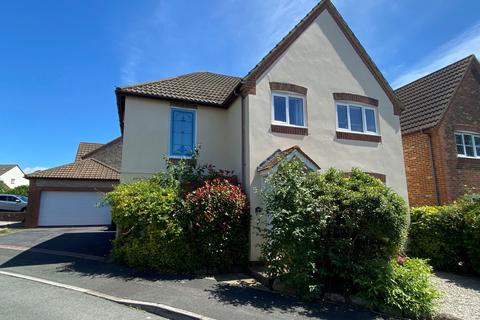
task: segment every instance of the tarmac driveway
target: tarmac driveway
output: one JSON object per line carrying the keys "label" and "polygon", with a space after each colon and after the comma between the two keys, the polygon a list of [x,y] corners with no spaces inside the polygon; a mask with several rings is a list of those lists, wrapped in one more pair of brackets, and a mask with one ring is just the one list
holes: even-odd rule
{"label": "tarmac driveway", "polygon": [[0,247],[7,248],[16,248],[22,250],[30,250],[60,252],[105,258],[108,256],[111,250],[111,242],[115,237],[115,231],[108,231],[106,227],[73,227],[71,228],[44,228],[22,229],[10,234],[0,236]]}

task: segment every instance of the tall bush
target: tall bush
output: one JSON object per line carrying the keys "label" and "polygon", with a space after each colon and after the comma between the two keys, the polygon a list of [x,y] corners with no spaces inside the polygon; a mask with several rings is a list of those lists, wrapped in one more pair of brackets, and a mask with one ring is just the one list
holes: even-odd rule
{"label": "tall bush", "polygon": [[176,205],[179,201],[174,190],[170,188],[162,188],[148,180],[140,180],[130,184],[118,184],[112,192],[108,193],[105,199],[112,209],[112,218],[120,232],[118,239],[114,241],[114,257],[119,261],[132,266],[146,269],[173,270],[184,272],[190,272],[195,266],[192,262],[188,247],[183,240],[181,227],[176,221],[174,216]]}
{"label": "tall bush", "polygon": [[323,174],[316,172],[308,172],[300,161],[295,159],[280,166],[277,172],[267,178],[265,188],[262,193],[269,218],[270,224],[264,231],[266,241],[262,248],[271,275],[278,277],[288,286],[304,296],[315,295],[334,282],[347,292],[352,290],[358,267],[362,262],[377,259],[387,261],[398,253],[402,246],[406,235],[407,219],[407,210],[404,200],[376,179],[367,174],[355,169],[349,175],[332,168]]}
{"label": "tall bush", "polygon": [[228,180],[215,179],[211,181],[206,181],[203,186],[187,194],[185,204],[185,209],[180,218],[185,227],[187,237],[189,242],[196,243],[194,255],[198,257],[201,265],[222,271],[229,268],[237,263],[243,264],[247,261],[248,247],[248,229],[249,217],[247,201],[246,197],[239,186],[232,185]]}

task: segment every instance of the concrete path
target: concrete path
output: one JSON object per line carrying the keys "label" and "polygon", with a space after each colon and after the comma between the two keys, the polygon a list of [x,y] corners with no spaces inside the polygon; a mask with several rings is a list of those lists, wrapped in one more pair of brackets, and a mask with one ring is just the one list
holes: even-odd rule
{"label": "concrete path", "polygon": [[125,267],[103,262],[37,252],[0,249],[0,270],[36,277],[69,285],[80,287],[125,299],[130,299],[162,304],[192,312],[215,319],[312,319],[381,319],[372,313],[330,304],[310,304],[302,303],[293,298],[247,286],[235,285],[225,276],[221,279],[185,277],[162,274],[145,274]]}
{"label": "concrete path", "polygon": [[21,320],[62,320],[67,319],[76,320],[119,319],[134,320],[149,319],[154,320],[163,318],[99,298],[95,298],[84,294],[26,280],[0,275],[0,299],[1,303],[0,314],[0,319]]}

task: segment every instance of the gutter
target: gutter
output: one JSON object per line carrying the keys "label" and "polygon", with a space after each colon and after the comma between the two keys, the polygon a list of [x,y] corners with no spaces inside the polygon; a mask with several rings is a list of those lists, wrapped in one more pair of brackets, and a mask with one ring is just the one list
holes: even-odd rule
{"label": "gutter", "polygon": [[241,94],[237,92],[236,88],[233,93],[236,97],[240,96],[241,98],[241,182],[245,189],[246,181],[246,164],[245,153],[246,155],[245,148],[246,150],[245,141],[245,97]]}
{"label": "gutter", "polygon": [[431,130],[422,130],[422,132],[428,136],[429,140],[429,151],[432,163],[432,173],[435,187],[436,205],[440,205],[440,192],[438,184],[437,167],[433,150],[433,145],[432,140],[433,142],[432,134]]}

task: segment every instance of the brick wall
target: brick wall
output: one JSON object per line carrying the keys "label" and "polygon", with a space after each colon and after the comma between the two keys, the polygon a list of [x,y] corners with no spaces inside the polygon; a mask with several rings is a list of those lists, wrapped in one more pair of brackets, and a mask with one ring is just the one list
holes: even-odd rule
{"label": "brick wall", "polygon": [[450,107],[439,126],[438,131],[438,142],[443,152],[443,156],[442,163],[445,169],[443,175],[445,182],[441,203],[448,203],[453,201],[468,191],[475,190],[480,193],[480,159],[466,159],[458,158],[456,148],[454,137],[455,131],[468,131],[480,133],[480,72],[477,64],[477,66],[469,70],[454,98]]}
{"label": "brick wall", "polygon": [[410,206],[444,204],[450,203],[468,191],[480,192],[480,159],[458,159],[454,135],[456,131],[468,131],[480,133],[480,68],[475,61],[473,66],[467,73],[442,120],[436,127],[423,131],[402,136],[408,188]]}
{"label": "brick wall", "polygon": [[433,171],[433,167],[430,148],[430,137],[425,133],[417,132],[402,136],[403,148],[405,162],[407,181],[409,202],[411,206],[416,206],[436,204],[437,200],[435,182]]}
{"label": "brick wall", "polygon": [[121,167],[122,153],[123,141],[122,139],[118,139],[101,148],[90,156],[120,171]]}

